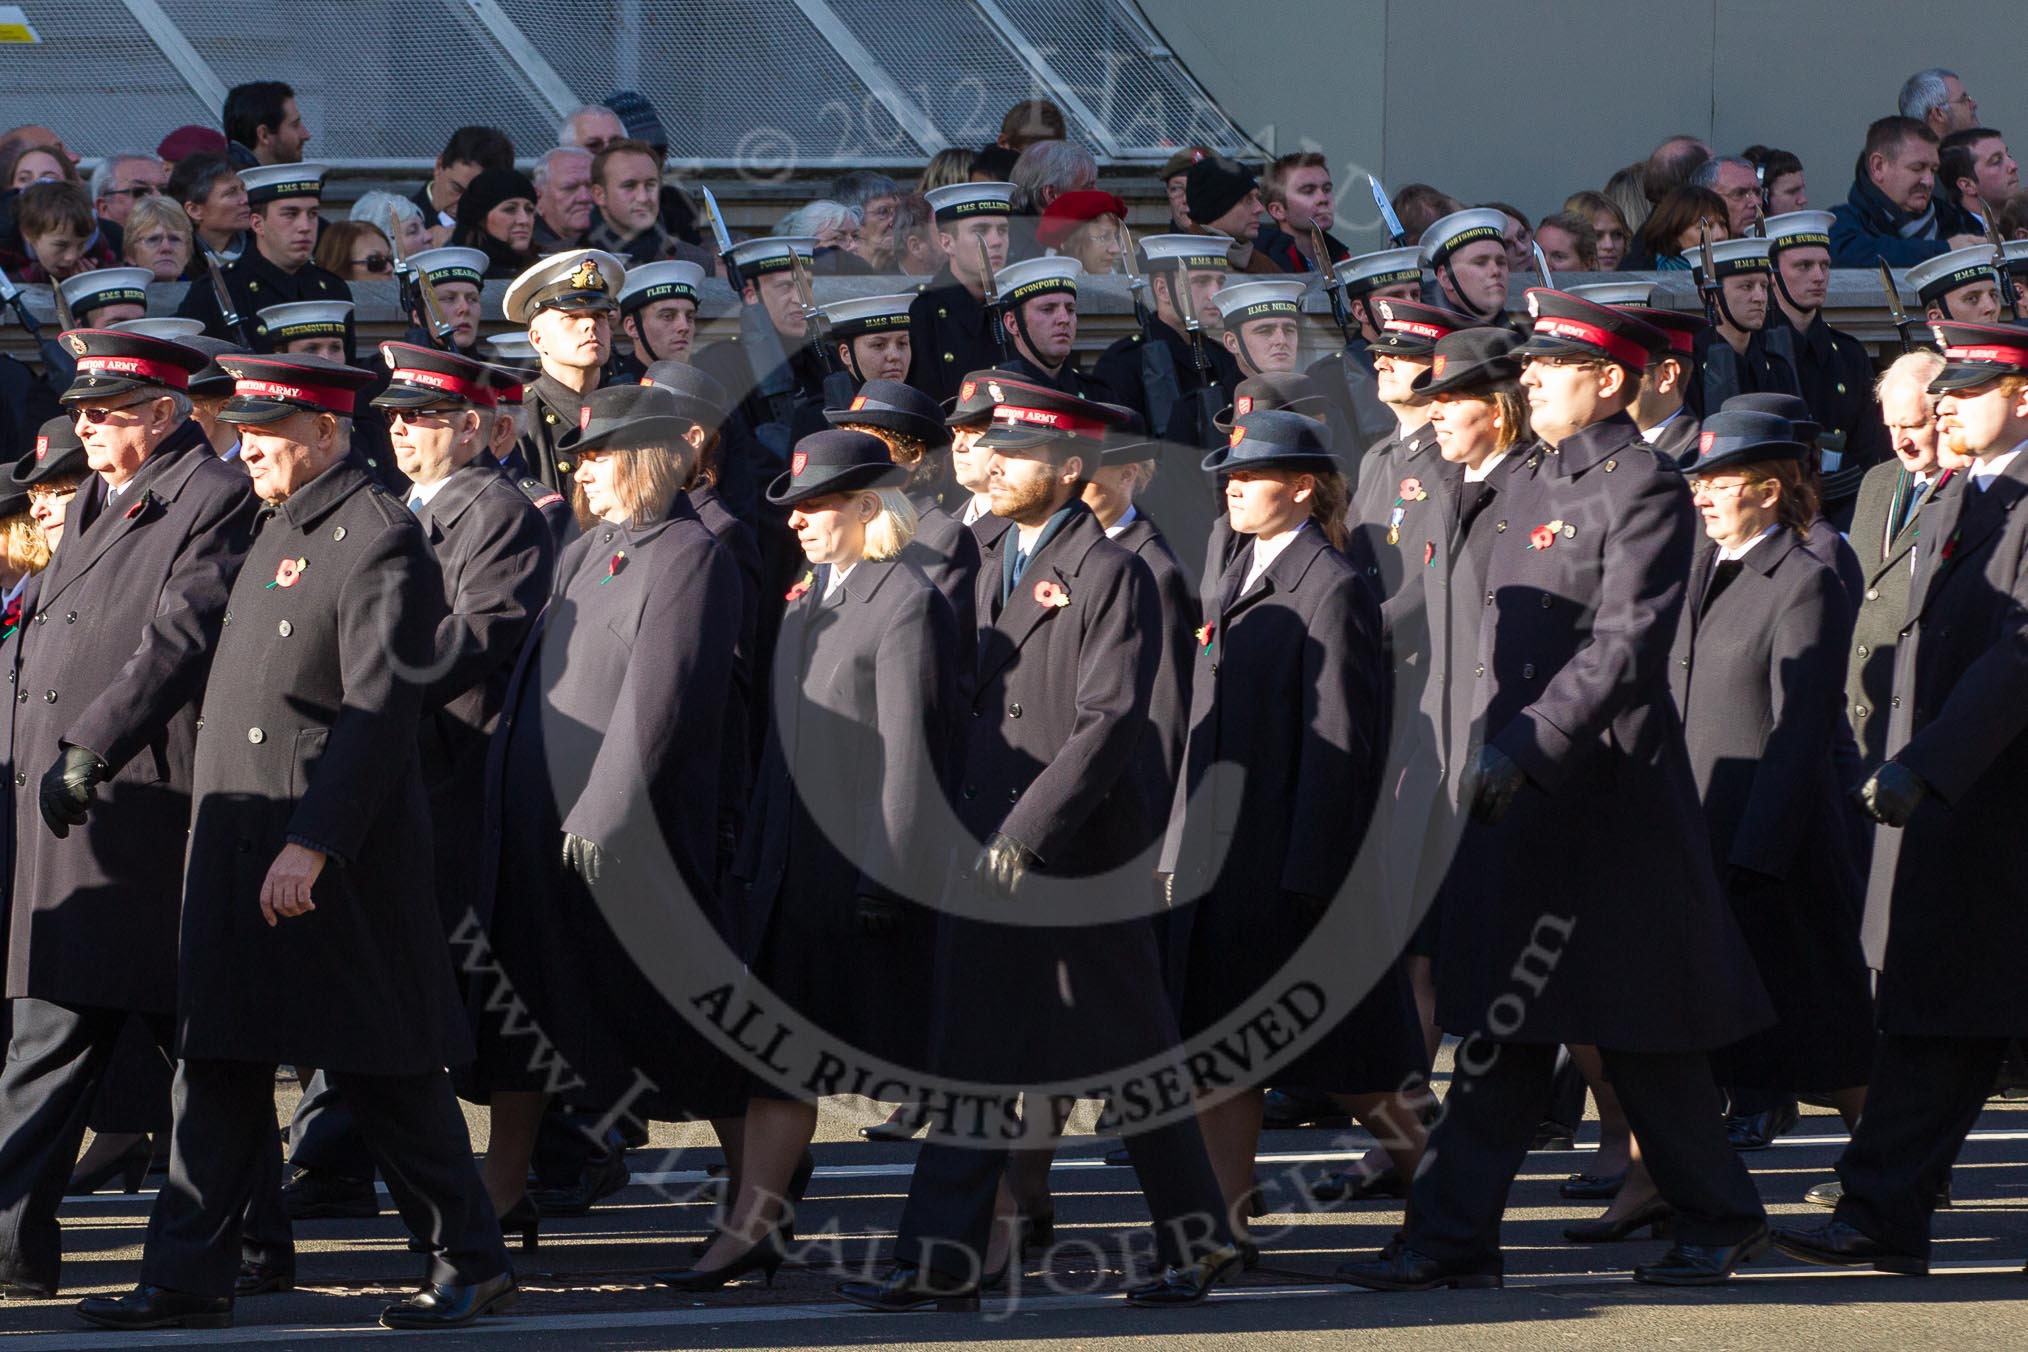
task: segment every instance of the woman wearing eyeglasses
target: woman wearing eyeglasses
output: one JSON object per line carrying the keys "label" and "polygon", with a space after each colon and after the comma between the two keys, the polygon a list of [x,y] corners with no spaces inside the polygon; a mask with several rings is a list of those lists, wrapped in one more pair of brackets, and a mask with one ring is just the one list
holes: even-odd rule
{"label": "woman wearing eyeglasses", "polygon": [[190,218],[181,206],[166,196],[156,194],[137,199],[124,225],[123,256],[128,265],[150,268],[155,281],[179,281],[190,261],[193,247]]}
{"label": "woman wearing eyeglasses", "polygon": [[393,251],[387,236],[375,225],[364,221],[347,220],[334,222],[326,226],[315,250],[314,263],[349,283],[391,281],[393,277]]}

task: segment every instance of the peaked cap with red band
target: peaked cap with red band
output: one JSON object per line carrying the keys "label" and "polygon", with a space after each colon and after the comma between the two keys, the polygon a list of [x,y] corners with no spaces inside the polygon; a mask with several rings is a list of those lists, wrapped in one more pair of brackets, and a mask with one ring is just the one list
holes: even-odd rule
{"label": "peaked cap with red band", "polygon": [[1093,402],[1024,380],[988,380],[985,389],[994,402],[991,424],[975,445],[979,449],[1014,451],[1037,448],[1052,443],[1088,441],[1095,452],[1108,430],[1120,425],[1119,407]]}
{"label": "peaked cap with red band", "polygon": [[380,346],[381,355],[390,372],[388,388],[371,401],[373,407],[384,409],[416,409],[460,402],[486,409],[496,406],[506,388],[518,386],[527,378],[527,372],[491,365],[457,354],[420,345],[388,341]]}
{"label": "peaked cap with red band", "polygon": [[58,341],[77,359],[76,377],[60,397],[63,403],[116,396],[148,385],[187,392],[191,375],[208,365],[209,356],[182,344],[137,333],[104,329],[78,329],[63,333]]}
{"label": "peaked cap with red band", "polygon": [[241,424],[265,424],[303,412],[324,412],[347,418],[355,413],[358,392],[373,382],[374,373],[308,354],[262,355],[222,354],[217,363],[234,377],[234,394],[218,415],[221,420]]}
{"label": "peaked cap with red band", "polygon": [[1945,368],[1930,382],[1929,391],[1936,394],[1973,388],[2009,375],[2028,375],[2028,330],[2012,326],[1937,321],[1931,327],[1946,359]]}
{"label": "peaked cap with red band", "polygon": [[1480,321],[1459,313],[1419,302],[1395,298],[1369,300],[1368,306],[1381,329],[1381,335],[1372,345],[1373,350],[1403,357],[1418,358],[1430,355],[1437,341],[1452,332],[1478,326]]}
{"label": "peaked cap with red band", "polygon": [[1564,292],[1543,288],[1532,288],[1526,292],[1528,311],[1533,321],[1532,337],[1514,352],[1518,357],[1602,357],[1621,363],[1636,372],[1644,372],[1652,355],[1670,346],[1666,335],[1628,310],[1596,304]]}

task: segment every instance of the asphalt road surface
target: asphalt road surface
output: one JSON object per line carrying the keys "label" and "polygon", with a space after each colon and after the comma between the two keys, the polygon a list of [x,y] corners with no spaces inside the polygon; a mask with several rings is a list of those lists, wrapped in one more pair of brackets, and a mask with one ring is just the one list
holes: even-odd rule
{"label": "asphalt road surface", "polygon": [[[1509,1201],[1505,1290],[1393,1295],[1353,1290],[1328,1279],[1337,1261],[1381,1247],[1402,1219],[1398,1203],[1321,1208],[1296,1186],[1359,1153],[1364,1135],[1316,1128],[1269,1133],[1260,1156],[1272,1214],[1255,1223],[1267,1247],[1262,1267],[1196,1310],[1141,1311],[1122,1302],[1123,1238],[1146,1220],[1131,1170],[1104,1165],[1107,1139],[1073,1136],[1056,1164],[1057,1248],[1030,1261],[1018,1292],[971,1315],[872,1316],[836,1301],[831,1286],[886,1255],[916,1146],[863,1143],[855,1129],[878,1116],[870,1104],[827,1106],[796,1259],[766,1288],[757,1276],[716,1295],[681,1296],[653,1283],[653,1272],[684,1265],[712,1210],[698,1194],[717,1153],[700,1127],[659,1127],[653,1146],[630,1155],[634,1183],[584,1217],[546,1221],[536,1251],[515,1254],[524,1295],[513,1312],[458,1333],[426,1335],[444,1347],[555,1348],[1021,1347],[1046,1343],[1264,1352],[1346,1346],[1379,1329],[1389,1349],[1478,1349],[1779,1346],[1783,1351],[2020,1344],[2028,1295],[2028,1103],[1993,1102],[1953,1174],[1954,1207],[1938,1216],[1935,1274],[1925,1280],[1803,1268],[1772,1252],[1722,1290],[1667,1291],[1634,1284],[1629,1268],[1666,1247],[1659,1239],[1583,1248],[1563,1241],[1560,1227],[1600,1209],[1560,1199],[1555,1184],[1588,1162],[1588,1126],[1577,1150],[1533,1153]],[[126,1347],[342,1347],[395,1336],[374,1326],[379,1308],[417,1281],[417,1264],[390,1203],[379,1219],[300,1223],[298,1289],[240,1302],[233,1330],[123,1336],[89,1329],[72,1312],[75,1299],[133,1285],[156,1176],[138,1194],[68,1199],[62,1213],[67,1260],[59,1299],[0,1303],[0,1352]],[[1836,1117],[1808,1108],[1798,1131],[1748,1159],[1775,1223],[1815,1223],[1829,1214],[1800,1200],[1808,1185],[1826,1178],[1844,1139]],[[474,1140],[483,1143],[484,1116],[474,1115]]]}

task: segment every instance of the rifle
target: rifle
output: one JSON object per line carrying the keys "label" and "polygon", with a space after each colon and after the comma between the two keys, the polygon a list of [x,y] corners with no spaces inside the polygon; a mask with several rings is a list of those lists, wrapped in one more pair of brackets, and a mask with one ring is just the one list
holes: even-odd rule
{"label": "rifle", "polygon": [[2018,323],[2021,317],[2019,295],[2007,263],[2005,248],[1997,227],[1997,213],[1988,208],[1985,218],[1986,233],[1993,250],[1994,267],[2001,299],[2009,313],[2010,320]]}
{"label": "rifle", "polygon": [[800,307],[806,320],[809,341],[823,354],[827,369],[823,381],[824,403],[827,408],[841,409],[849,406],[856,389],[852,375],[838,359],[828,319],[815,303],[810,280],[802,265],[801,255],[791,247],[791,267]]}
{"label": "rifle", "polygon": [[1902,306],[1895,281],[1887,263],[1883,260],[1878,264],[1882,287],[1886,298],[1890,315],[1898,332],[1903,353],[1915,351],[1917,346],[1911,335],[1912,322]]}
{"label": "rifle", "polygon": [[56,341],[43,335],[40,324],[28,308],[23,293],[0,268],[0,299],[12,308],[23,329],[36,344],[41,354],[46,373],[66,387],[75,375],[75,358]]}
{"label": "rifle", "polygon": [[1004,312],[987,248],[983,239],[974,238],[978,250],[985,311],[992,329],[1003,365],[1015,355],[1003,319]]}
{"label": "rifle", "polygon": [[1335,270],[1323,232],[1312,222],[1310,232],[1313,251],[1324,280],[1323,286],[1335,322],[1348,343],[1352,340],[1353,332],[1344,294],[1344,287]]}
{"label": "rifle", "polygon": [[238,312],[224,277],[223,265],[216,254],[201,237],[194,237],[194,243],[204,260],[210,285],[224,325],[231,330],[243,347],[250,349],[254,347],[242,317]]}
{"label": "rifle", "polygon": [[1377,178],[1369,172],[1367,176],[1371,193],[1394,246],[1403,247],[1406,243],[1406,233],[1384,189]]}
{"label": "rifle", "polygon": [[[758,299],[758,287],[754,304],[744,302],[744,281],[733,255],[733,244],[713,192],[706,186],[702,191],[713,236],[730,285],[742,302],[739,323],[741,342],[754,388],[764,402],[767,418],[756,420],[755,435],[786,465],[788,461],[789,430],[798,390],[778,333]],[[768,426],[780,428],[775,435],[764,432]]]}
{"label": "rifle", "polygon": [[432,283],[426,274],[412,264],[401,239],[401,223],[397,213],[389,211],[389,233],[394,271],[400,287],[405,313],[412,313],[421,319],[425,339],[429,346],[448,351],[454,346],[452,339],[456,327],[446,318]]}
{"label": "rifle", "polygon": [[1699,241],[1701,268],[1698,275],[1698,288],[1707,323],[1715,330],[1719,327],[1722,289],[1720,281],[1716,277],[1712,250],[1706,226],[1700,220],[1699,227]]}
{"label": "rifle", "polygon": [[1128,279],[1136,319],[1142,339],[1139,355],[1148,431],[1155,438],[1165,438],[1175,407],[1182,398],[1172,351],[1158,335],[1146,300],[1147,280],[1138,270],[1131,232],[1122,226],[1127,236],[1122,262]]}
{"label": "rifle", "polygon": [[1196,311],[1190,270],[1186,261],[1179,259],[1177,268],[1178,308],[1184,318],[1199,384],[1194,393],[1196,401],[1196,418],[1195,439],[1198,444],[1207,448],[1217,443],[1216,429],[1212,420],[1214,411],[1210,406],[1210,391],[1218,385],[1208,358],[1203,329]]}

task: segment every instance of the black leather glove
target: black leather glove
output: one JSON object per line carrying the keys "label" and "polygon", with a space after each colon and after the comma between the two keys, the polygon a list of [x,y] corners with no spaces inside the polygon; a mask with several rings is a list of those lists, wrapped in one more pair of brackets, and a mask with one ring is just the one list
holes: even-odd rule
{"label": "black leather glove", "polygon": [[861,894],[856,899],[856,921],[861,932],[869,936],[882,936],[892,932],[899,926],[901,914],[900,904],[892,899]]}
{"label": "black leather glove", "polygon": [[995,832],[988,840],[974,864],[973,872],[979,888],[991,897],[1001,900],[1010,900],[1026,872],[1039,862],[1039,857],[1016,840],[1002,833]]}
{"label": "black leather glove", "polygon": [[84,747],[65,744],[57,759],[44,774],[40,783],[40,811],[48,827],[58,839],[67,838],[69,827],[85,825],[95,794],[95,787],[107,777],[107,767],[97,754]]}
{"label": "black leather glove", "polygon": [[1890,759],[1880,766],[1857,790],[1857,797],[1864,811],[1878,823],[1897,828],[1905,826],[1929,790],[1929,786],[1915,772]]}
{"label": "black leather glove", "polygon": [[1473,818],[1485,824],[1496,824],[1505,816],[1526,780],[1526,774],[1519,765],[1496,747],[1485,745],[1479,749],[1467,774],[1464,788],[1467,803]]}
{"label": "black leather glove", "polygon": [[1280,893],[1284,902],[1307,920],[1314,921],[1320,919],[1329,907],[1331,898],[1285,889]]}
{"label": "black leather glove", "polygon": [[565,867],[579,876],[588,884],[597,883],[605,859],[597,842],[569,833],[564,834],[562,850],[562,861]]}
{"label": "black leather glove", "polygon": [[1738,897],[1749,897],[1780,886],[1781,880],[1753,869],[1738,865],[1730,865],[1728,870],[1726,887],[1729,894]]}

